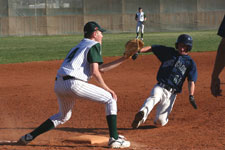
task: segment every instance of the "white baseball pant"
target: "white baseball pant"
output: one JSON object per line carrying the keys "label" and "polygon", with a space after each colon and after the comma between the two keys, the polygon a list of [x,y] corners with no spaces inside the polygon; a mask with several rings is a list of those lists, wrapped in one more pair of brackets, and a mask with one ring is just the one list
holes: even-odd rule
{"label": "white baseball pant", "polygon": [[106,104],[105,105],[106,115],[116,115],[117,113],[117,103],[116,101],[108,91],[104,90],[104,89],[94,85],[83,81],[74,79],[68,80],[63,80],[62,77],[58,77],[56,81],[55,82],[55,92],[57,96],[59,107],[59,112],[56,114],[50,117],[50,118],[54,124],[55,127],[66,122],[67,121],[71,118],[73,106],[75,105],[75,99],[81,98],[82,99],[86,99],[95,101]]}
{"label": "white baseball pant", "polygon": [[144,24],[142,22],[138,21],[137,24],[136,29],[136,33],[139,33],[140,28],[141,29],[141,33],[144,33]]}
{"label": "white baseball pant", "polygon": [[151,93],[150,97],[147,98],[141,108],[140,111],[144,111],[144,121],[145,121],[152,110],[156,104],[158,104],[157,106],[156,115],[154,121],[155,124],[158,125],[165,126],[168,122],[168,117],[171,112],[176,98],[176,94],[174,94],[164,88],[163,88],[157,84],[156,84],[152,90]]}

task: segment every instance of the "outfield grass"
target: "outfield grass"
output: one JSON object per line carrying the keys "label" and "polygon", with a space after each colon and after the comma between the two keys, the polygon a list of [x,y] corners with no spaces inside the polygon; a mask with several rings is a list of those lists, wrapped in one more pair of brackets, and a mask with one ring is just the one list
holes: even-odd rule
{"label": "outfield grass", "polygon": [[[83,35],[72,35],[68,36],[43,36],[21,37],[4,37],[0,38],[0,64],[15,63],[22,62],[39,61],[52,60],[56,60],[63,59],[71,48],[77,44],[83,37]],[[105,33],[103,40],[103,56],[115,56],[122,55],[124,48],[125,43],[130,39],[135,38],[136,34],[134,33],[120,33],[115,34],[109,33]],[[198,52],[207,51],[214,51],[217,49],[220,39],[220,37],[216,35],[216,30],[211,31],[186,32],[185,33],[190,34],[193,38],[194,42],[192,51],[200,51]],[[178,36],[184,32],[169,32],[167,33],[145,33],[144,38],[145,45],[159,44],[174,47],[174,43],[175,43]]]}

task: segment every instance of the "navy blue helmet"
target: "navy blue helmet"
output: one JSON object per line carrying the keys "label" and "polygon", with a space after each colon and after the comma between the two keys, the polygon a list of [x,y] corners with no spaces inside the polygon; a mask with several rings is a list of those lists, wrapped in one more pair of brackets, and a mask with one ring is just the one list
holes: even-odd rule
{"label": "navy blue helmet", "polygon": [[178,46],[178,43],[182,43],[188,46],[188,51],[191,51],[193,43],[192,37],[189,35],[185,34],[181,34],[177,39],[177,40],[175,44],[177,50]]}

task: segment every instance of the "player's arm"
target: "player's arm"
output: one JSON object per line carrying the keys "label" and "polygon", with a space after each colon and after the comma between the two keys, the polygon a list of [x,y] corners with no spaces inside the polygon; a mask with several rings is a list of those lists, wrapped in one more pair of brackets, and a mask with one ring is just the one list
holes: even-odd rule
{"label": "player's arm", "polygon": [[152,52],[152,47],[151,46],[148,46],[144,47],[137,52],[137,53],[132,56],[132,59],[135,60],[136,60],[139,54],[139,53],[143,53]]}
{"label": "player's arm", "polygon": [[197,109],[197,105],[195,101],[194,95],[195,87],[195,82],[193,81],[188,81],[189,96],[189,101],[191,105],[192,105],[194,109]]}
{"label": "player's arm", "polygon": [[136,22],[138,19],[138,15],[136,13],[135,18]]}
{"label": "player's arm", "polygon": [[99,64],[97,63],[91,63],[90,67],[91,65],[91,73],[92,75],[96,80],[101,87],[112,94],[112,97],[116,100],[117,100],[117,96],[114,91],[109,88],[104,81],[101,74],[99,70]]}
{"label": "player's arm", "polygon": [[99,69],[101,72],[105,72],[115,68],[119,66],[121,64],[126,60],[128,60],[126,58],[122,57],[118,59],[108,63],[100,65]]}
{"label": "player's arm", "polygon": [[197,76],[198,76],[196,63],[193,61],[192,60],[192,64],[190,70],[188,74],[188,83],[189,97],[189,101],[191,105],[192,105],[194,109],[197,109],[197,107],[194,96],[195,88],[195,84],[197,80]]}
{"label": "player's arm", "polygon": [[197,80],[197,76],[198,76],[196,63],[193,61],[192,62],[192,66],[191,64],[190,71],[188,73],[187,80],[188,78],[188,83],[189,95],[194,95],[195,88],[195,84]]}
{"label": "player's arm", "polygon": [[225,58],[224,60],[225,56],[225,38],[222,38],[222,39],[218,48],[217,54],[215,62],[213,71],[212,75],[212,79],[214,78],[218,78],[219,76],[219,75],[223,69],[225,65]]}
{"label": "player's arm", "polygon": [[152,52],[152,47],[151,46],[147,46],[145,47],[144,47],[138,52],[143,53]]}
{"label": "player's arm", "polygon": [[147,19],[146,15],[144,13],[144,21],[148,20]]}
{"label": "player's arm", "polygon": [[221,93],[222,91],[220,87],[220,81],[219,76],[223,69],[225,65],[225,38],[223,38],[220,43],[218,49],[215,62],[211,78],[211,92],[213,96],[218,97],[216,96],[221,96]]}
{"label": "player's arm", "polygon": [[218,49],[214,66],[211,78],[211,92],[213,96],[218,97],[216,96],[221,96],[222,89],[221,91],[220,86],[220,81],[219,76],[225,65],[225,58],[224,60],[225,56],[225,14],[223,20],[224,21],[222,21],[217,34],[222,37],[222,39],[219,45]]}
{"label": "player's arm", "polygon": [[195,82],[193,81],[188,81],[188,83],[189,95],[190,95],[194,96],[195,86]]}

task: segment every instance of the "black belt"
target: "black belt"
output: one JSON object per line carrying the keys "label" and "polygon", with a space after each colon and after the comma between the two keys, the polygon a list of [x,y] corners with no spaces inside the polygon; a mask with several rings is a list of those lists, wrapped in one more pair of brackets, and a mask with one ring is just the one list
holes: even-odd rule
{"label": "black belt", "polygon": [[176,91],[176,89],[172,88],[169,86],[165,84],[159,82],[158,84],[157,82],[158,85],[173,93],[177,92]]}
{"label": "black belt", "polygon": [[75,79],[75,77],[69,76],[63,76],[63,80]]}
{"label": "black belt", "polygon": [[[62,76],[63,80],[75,79],[75,77],[69,76],[63,76],[63,78]],[[56,79],[54,80],[57,80],[57,76]]]}

